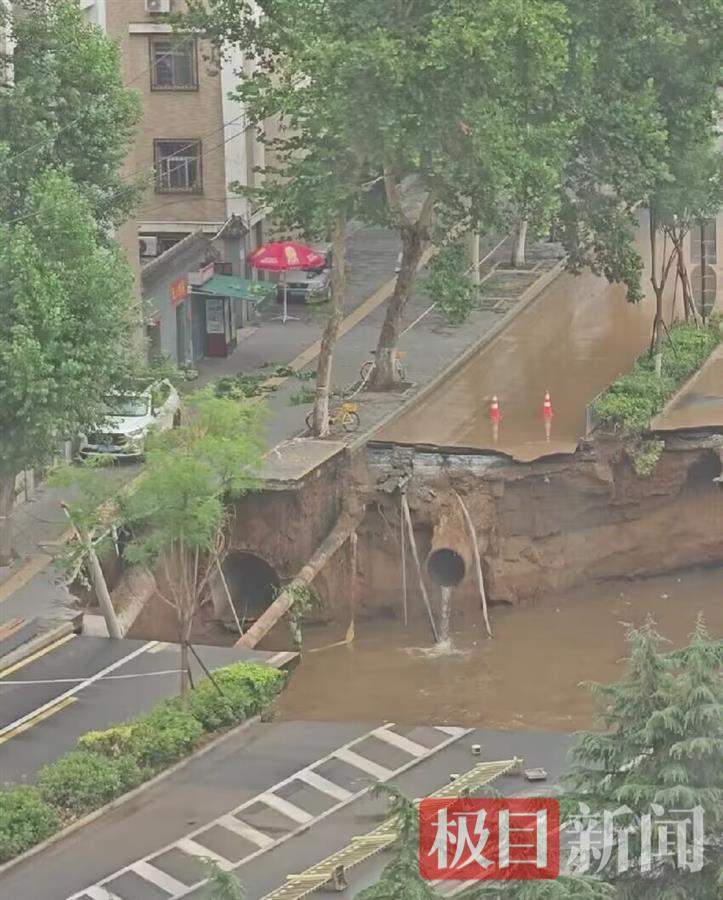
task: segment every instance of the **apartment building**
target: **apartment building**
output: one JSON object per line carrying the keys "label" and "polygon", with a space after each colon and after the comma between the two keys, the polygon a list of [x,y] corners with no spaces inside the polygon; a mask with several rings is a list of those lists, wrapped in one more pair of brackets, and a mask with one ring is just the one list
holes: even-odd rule
{"label": "apartment building", "polygon": [[[142,117],[124,170],[127,177],[141,176],[148,182],[134,220],[126,224],[118,235],[134,266],[144,302],[151,344],[178,362],[190,364],[202,353],[204,342],[190,339],[205,328],[196,318],[204,311],[199,305],[174,297],[150,295],[144,286],[143,268],[152,262],[156,274],[165,261],[167,251],[192,235],[205,235],[211,242],[231,219],[242,233],[238,256],[223,260],[222,273],[246,277],[245,256],[263,241],[263,213],[229,190],[232,183],[253,186],[256,166],[264,165],[264,146],[258,141],[256,123],[249,122],[241,104],[229,98],[237,73],[245,64],[238,53],[232,53],[219,68],[210,62],[211,48],[199,35],[175,35],[164,14],[183,10],[184,0],[78,0],[84,15],[117,42],[121,50],[124,82],[141,97]],[[168,256],[168,280],[175,283],[191,273],[172,270],[186,254]],[[228,324],[230,331],[243,323],[243,306],[237,301],[235,321]],[[201,270],[209,263],[208,255],[197,262]],[[209,242],[191,242],[207,248]]]}

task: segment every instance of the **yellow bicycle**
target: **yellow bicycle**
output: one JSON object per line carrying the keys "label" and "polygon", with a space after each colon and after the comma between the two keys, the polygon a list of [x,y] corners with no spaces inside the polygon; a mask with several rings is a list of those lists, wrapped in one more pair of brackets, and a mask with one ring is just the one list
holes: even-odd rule
{"label": "yellow bicycle", "polygon": [[[345,402],[329,411],[329,425],[332,432],[343,430],[348,433],[356,432],[360,425],[360,419],[357,412],[357,403]],[[306,418],[306,423],[309,430],[313,430],[313,409]]]}

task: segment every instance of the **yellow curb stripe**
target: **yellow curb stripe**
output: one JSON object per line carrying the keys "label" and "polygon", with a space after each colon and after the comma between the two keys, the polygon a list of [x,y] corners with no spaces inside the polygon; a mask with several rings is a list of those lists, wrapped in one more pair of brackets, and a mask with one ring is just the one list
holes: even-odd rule
{"label": "yellow curb stripe", "polygon": [[14,673],[34,661],[51,652],[76,637],[76,633],[70,633],[14,664],[0,671],[0,680]]}
{"label": "yellow curb stripe", "polygon": [[25,732],[69,706],[77,702],[77,697],[67,697],[56,704],[46,709],[35,717],[25,722],[16,728],[0,737],[0,745],[1,745]]}

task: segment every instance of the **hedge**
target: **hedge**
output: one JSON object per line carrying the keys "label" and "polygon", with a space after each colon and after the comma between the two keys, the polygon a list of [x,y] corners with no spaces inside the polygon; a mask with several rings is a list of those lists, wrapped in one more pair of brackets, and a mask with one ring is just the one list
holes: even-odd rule
{"label": "hedge", "polygon": [[670,328],[662,347],[662,367],[660,377],[655,372],[654,359],[647,352],[639,357],[632,372],[616,379],[605,392],[594,401],[593,412],[601,423],[627,436],[638,435],[648,429],[651,419],[662,410],[666,403],[679,387],[701,367],[721,341],[721,329],[718,319],[711,319],[707,325],[701,327],[690,323],[679,323]]}
{"label": "hedge", "polygon": [[49,837],[63,826],[114,799],[191,753],[205,736],[232,726],[261,711],[282,688],[286,674],[257,664],[240,662],[216,671],[212,679],[206,678],[189,694],[186,706],[178,699],[164,701],[147,714],[101,731],[88,732],[78,740],[76,748],[40,770],[35,787],[11,785],[0,791],[0,863],[7,861]]}

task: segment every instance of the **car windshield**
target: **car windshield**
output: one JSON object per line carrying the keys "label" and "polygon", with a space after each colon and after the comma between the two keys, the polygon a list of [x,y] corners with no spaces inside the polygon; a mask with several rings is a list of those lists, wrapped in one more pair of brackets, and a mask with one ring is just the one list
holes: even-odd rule
{"label": "car windshield", "polygon": [[121,396],[105,397],[104,412],[107,416],[118,417],[139,417],[146,416],[149,411],[149,399],[144,396],[138,396],[125,395]]}

